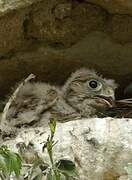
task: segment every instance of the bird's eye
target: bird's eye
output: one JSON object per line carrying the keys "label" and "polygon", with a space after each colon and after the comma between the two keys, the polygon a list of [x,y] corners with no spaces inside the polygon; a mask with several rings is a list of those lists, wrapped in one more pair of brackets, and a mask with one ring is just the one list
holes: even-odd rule
{"label": "bird's eye", "polygon": [[101,89],[102,85],[99,81],[95,80],[90,80],[89,83],[89,87],[93,89],[94,90],[99,91]]}
{"label": "bird's eye", "polygon": [[97,84],[98,86],[97,81],[93,80],[92,80],[89,82],[89,86],[92,88],[97,88]]}

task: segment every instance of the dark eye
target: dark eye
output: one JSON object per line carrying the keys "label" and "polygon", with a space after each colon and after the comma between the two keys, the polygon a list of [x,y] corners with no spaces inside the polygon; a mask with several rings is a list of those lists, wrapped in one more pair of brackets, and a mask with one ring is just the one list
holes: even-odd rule
{"label": "dark eye", "polygon": [[102,83],[100,81],[93,79],[92,79],[88,82],[88,86],[94,91],[100,91],[102,87]]}
{"label": "dark eye", "polygon": [[97,81],[93,80],[92,79],[89,83],[89,86],[92,88],[97,88],[98,84]]}

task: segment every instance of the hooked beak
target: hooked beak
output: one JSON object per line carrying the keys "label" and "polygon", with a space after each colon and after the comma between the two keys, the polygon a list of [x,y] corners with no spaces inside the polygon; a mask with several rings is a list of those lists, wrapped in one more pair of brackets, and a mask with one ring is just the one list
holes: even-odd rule
{"label": "hooked beak", "polygon": [[99,95],[95,96],[104,102],[101,103],[105,103],[109,108],[110,106],[110,108],[115,106],[115,102],[113,98],[110,96],[109,97],[107,96]]}

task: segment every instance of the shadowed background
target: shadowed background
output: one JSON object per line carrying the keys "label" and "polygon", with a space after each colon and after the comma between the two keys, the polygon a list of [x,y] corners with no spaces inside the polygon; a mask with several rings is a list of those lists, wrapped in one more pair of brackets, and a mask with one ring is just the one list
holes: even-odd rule
{"label": "shadowed background", "polygon": [[1,3],[0,9],[0,95],[2,99],[7,94],[8,94],[13,86],[22,79],[27,77],[30,73],[34,73],[37,77],[37,80],[49,82],[59,85],[62,85],[71,72],[81,67],[86,67],[94,69],[98,71],[106,77],[115,79],[120,84],[120,88],[118,89],[117,96],[119,98],[123,96],[123,90],[132,80],[132,24],[132,5],[130,0],[123,1],[119,0],[108,1],[102,0],[53,0],[29,0],[25,1],[15,0],[12,0]]}

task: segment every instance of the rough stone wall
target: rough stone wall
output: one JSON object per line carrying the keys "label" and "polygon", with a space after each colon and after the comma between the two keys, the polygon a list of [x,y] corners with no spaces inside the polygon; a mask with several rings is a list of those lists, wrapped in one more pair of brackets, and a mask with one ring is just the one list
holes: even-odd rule
{"label": "rough stone wall", "polygon": [[115,78],[123,87],[130,81],[132,81],[132,64],[131,60],[132,54],[132,5],[131,0],[113,0],[109,1],[103,0],[29,0],[21,1],[23,0],[1,0],[0,3],[0,95],[1,97],[9,92],[12,86],[17,82],[26,77],[29,73],[33,73],[37,75],[37,80],[49,81],[55,84],[63,84],[69,74],[76,69],[83,66],[91,68],[94,68],[108,77]]}

